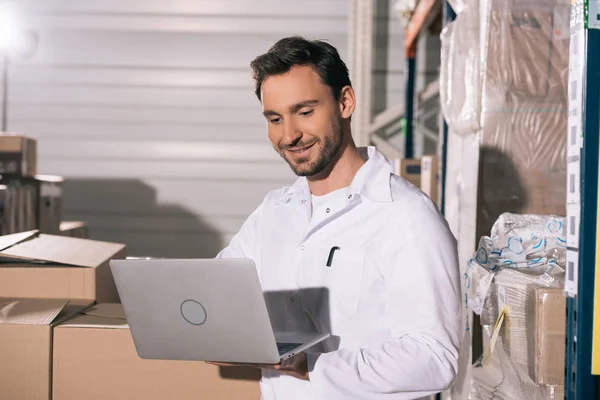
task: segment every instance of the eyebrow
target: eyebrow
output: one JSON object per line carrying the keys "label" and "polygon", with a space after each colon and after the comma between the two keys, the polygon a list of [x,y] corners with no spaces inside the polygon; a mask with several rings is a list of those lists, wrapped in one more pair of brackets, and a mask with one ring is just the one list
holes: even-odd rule
{"label": "eyebrow", "polygon": [[[293,105],[289,107],[290,113],[294,113],[301,109],[305,107],[317,105],[319,102],[319,100],[307,100]],[[266,110],[262,113],[265,117],[272,116],[281,116],[278,112],[271,110]]]}

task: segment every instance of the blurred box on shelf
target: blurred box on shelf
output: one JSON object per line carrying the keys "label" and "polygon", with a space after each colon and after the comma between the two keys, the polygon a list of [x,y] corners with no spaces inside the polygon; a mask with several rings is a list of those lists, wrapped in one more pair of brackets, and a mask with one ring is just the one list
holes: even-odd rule
{"label": "blurred box on shelf", "polygon": [[539,384],[552,385],[564,385],[565,344],[566,326],[566,298],[563,289],[541,288],[536,288],[534,301],[535,331],[534,335],[535,351],[534,366],[535,382]]}
{"label": "blurred box on shelf", "polygon": [[234,368],[219,368],[202,362],[141,359],[138,355],[121,304],[98,304],[77,317],[73,318],[57,327],[54,332],[53,373],[53,400],[158,399],[222,399],[259,400],[261,395],[259,387],[260,371],[256,369]]}
{"label": "blurred box on shelf", "polygon": [[89,227],[87,222],[81,221],[64,221],[60,223],[59,229],[62,236],[74,237],[76,238],[89,239]]}
{"label": "blurred box on shelf", "polygon": [[12,299],[0,298],[0,361],[0,400],[51,400],[52,354],[52,334],[55,325],[64,321],[90,306],[94,302],[81,300],[47,299]]}
{"label": "blurred box on shelf", "polygon": [[62,218],[62,186],[64,181],[62,177],[46,175],[37,175],[33,178],[4,178],[0,180],[0,234],[5,235],[38,229],[41,233],[59,234],[59,225]]}
{"label": "blurred box on shelf", "polygon": [[36,183],[33,179],[4,179],[0,180],[0,235],[4,235],[8,234],[33,230],[37,228],[38,190]]}
{"label": "blurred box on shelf", "polygon": [[414,185],[420,188],[421,182],[421,159],[397,159],[393,161],[394,174],[395,174],[403,178]]}
{"label": "blurred box on shelf", "polygon": [[5,297],[32,298],[73,298],[103,301],[118,301],[118,295],[109,264],[110,259],[121,259],[126,257],[126,246],[122,244],[103,242],[69,237],[40,234],[36,231],[0,236],[0,296]]}
{"label": "blurred box on shelf", "polygon": [[60,224],[62,220],[62,198],[64,178],[59,176],[45,175],[37,175],[35,178],[37,185],[38,196],[37,217],[37,228],[41,233],[56,234],[60,234]]}
{"label": "blurred box on shelf", "polygon": [[37,171],[37,141],[33,138],[17,134],[0,133],[0,174],[4,177],[32,177],[36,175]]}
{"label": "blurred box on shelf", "polygon": [[564,386],[562,385],[547,385],[549,386],[545,386],[545,396],[542,400],[564,400],[565,398]]}
{"label": "blurred box on shelf", "polygon": [[439,184],[440,184],[439,173],[439,160],[437,156],[428,155],[421,158],[421,174],[420,189],[426,194],[438,205],[440,201],[439,195],[440,191]]}

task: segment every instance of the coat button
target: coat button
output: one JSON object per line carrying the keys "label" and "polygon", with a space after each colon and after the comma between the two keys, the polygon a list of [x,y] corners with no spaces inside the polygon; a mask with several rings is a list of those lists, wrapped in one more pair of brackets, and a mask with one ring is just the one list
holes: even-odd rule
{"label": "coat button", "polygon": [[303,244],[300,248],[301,250],[305,250],[305,246]]}
{"label": "coat button", "polygon": [[331,209],[330,211],[330,208],[327,208],[326,211],[326,213],[330,213]]}
{"label": "coat button", "polygon": [[292,303],[295,303],[295,298],[293,295],[290,299],[291,304]]}

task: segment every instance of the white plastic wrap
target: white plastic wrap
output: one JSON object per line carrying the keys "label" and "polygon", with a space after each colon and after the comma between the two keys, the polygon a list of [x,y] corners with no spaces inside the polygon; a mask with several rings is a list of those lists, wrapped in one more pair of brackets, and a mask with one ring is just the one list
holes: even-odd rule
{"label": "white plastic wrap", "polygon": [[448,0],[452,8],[456,14],[459,14],[463,12],[467,7],[468,0]]}
{"label": "white plastic wrap", "polygon": [[560,149],[565,147],[562,138],[555,138],[546,132],[562,128],[561,122],[567,111],[567,92],[569,29],[569,0],[516,1],[506,0],[463,0],[457,2],[457,8],[462,9],[456,20],[448,25],[441,35],[442,45],[440,91],[442,111],[450,129],[456,133],[464,136],[480,132],[494,143],[506,148],[515,140],[521,142],[515,150],[522,153],[519,157],[534,165],[549,158],[557,162],[565,161]]}
{"label": "white plastic wrap", "polygon": [[[538,385],[527,375],[522,373],[518,365],[505,353],[504,339],[500,336],[489,363],[484,366],[479,363],[473,367],[470,393],[465,397],[470,400],[562,400],[564,396],[564,388],[559,385]],[[493,326],[483,326],[484,334],[488,339],[492,336]]]}
{"label": "white plastic wrap", "polygon": [[507,213],[501,215],[492,228],[491,236],[482,237],[473,259],[469,261],[466,276],[466,291],[468,304],[475,313],[483,316],[484,303],[489,299],[488,292],[493,280],[521,285],[537,285],[547,287],[559,287],[563,279],[566,253],[566,239],[563,232],[564,218],[555,216],[519,215]]}
{"label": "white plastic wrap", "polygon": [[464,0],[469,2],[470,6],[457,16],[455,21],[447,25],[441,35],[440,97],[440,101],[442,112],[450,130],[461,136],[476,134],[481,128],[480,124],[481,104],[481,72],[480,41],[479,0]]}

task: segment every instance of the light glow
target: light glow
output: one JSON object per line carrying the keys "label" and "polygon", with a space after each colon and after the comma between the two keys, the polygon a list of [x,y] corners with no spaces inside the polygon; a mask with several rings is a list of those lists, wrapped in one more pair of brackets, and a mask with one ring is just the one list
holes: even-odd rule
{"label": "light glow", "polygon": [[0,52],[7,54],[8,53],[13,53],[23,51],[27,46],[26,36],[22,29],[17,16],[13,9],[7,4],[0,4]]}

